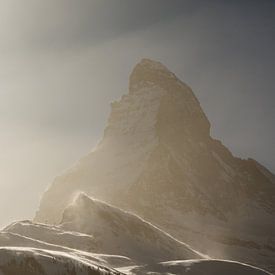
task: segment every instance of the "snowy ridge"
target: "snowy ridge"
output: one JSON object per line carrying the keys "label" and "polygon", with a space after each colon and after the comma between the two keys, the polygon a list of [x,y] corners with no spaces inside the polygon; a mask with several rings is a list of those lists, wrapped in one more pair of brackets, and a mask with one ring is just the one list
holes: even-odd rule
{"label": "snowy ridge", "polygon": [[[41,235],[39,240],[24,236],[19,234],[7,232],[0,232],[0,247],[10,247],[12,250],[14,246],[15,247],[39,249],[44,250],[56,252],[57,251],[66,253],[66,255],[70,255],[75,258],[79,258],[84,259],[98,265],[108,267],[112,266],[115,267],[127,265],[132,265],[135,263],[127,257],[118,255],[114,255],[98,253],[87,252],[84,250],[71,248],[69,247],[74,245],[69,243],[67,244],[63,239],[62,242],[66,244],[63,246],[59,245],[43,240],[45,235]],[[81,246],[76,241],[74,244],[77,247]],[[81,244],[82,240],[79,240]],[[86,246],[84,244],[84,249]]]}
{"label": "snowy ridge", "polygon": [[137,262],[143,263],[153,261],[161,261],[165,259],[185,259],[204,258],[205,256],[195,251],[185,244],[177,240],[165,232],[155,226],[135,215],[117,208],[98,200],[92,199],[81,192],[74,202],[64,212],[61,227],[66,230],[73,230],[85,233],[93,236],[97,236],[97,242],[101,244],[102,253],[118,253],[129,257]]}
{"label": "snowy ridge", "polygon": [[30,221],[22,221],[18,222],[15,222],[3,229],[2,234],[6,233],[15,234],[29,238],[34,240],[39,241],[39,240],[48,244],[56,245],[75,249],[79,249],[83,251],[94,251],[97,249],[98,245],[94,237],[93,236],[77,232],[65,231],[60,228],[56,226],[51,226],[44,224],[37,224]]}

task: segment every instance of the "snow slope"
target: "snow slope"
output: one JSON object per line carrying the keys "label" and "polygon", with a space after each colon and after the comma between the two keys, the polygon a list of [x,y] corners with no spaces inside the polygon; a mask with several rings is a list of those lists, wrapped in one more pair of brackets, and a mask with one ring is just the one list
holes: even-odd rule
{"label": "snow slope", "polygon": [[91,260],[64,252],[41,249],[16,247],[0,247],[0,275],[77,275],[124,275],[168,274],[221,275],[219,274],[228,275],[269,275],[272,273],[268,273],[262,270],[251,266],[238,263],[218,260],[194,260],[176,261],[162,262],[148,265],[138,266],[126,266],[115,269],[107,267]]}
{"label": "snow slope", "polygon": [[191,260],[187,261],[173,261],[157,263],[157,264],[138,267],[133,267],[121,269],[127,274],[143,275],[148,274],[170,274],[170,275],[174,274],[203,275],[234,275],[263,275],[268,273],[263,270],[246,265],[235,262],[216,260]]}
{"label": "snow slope", "polygon": [[54,275],[99,274],[124,274],[128,275],[149,274],[202,274],[206,275],[225,274],[242,274],[261,275],[269,273],[254,267],[234,262],[230,262],[206,258],[161,230],[137,216],[97,200],[92,199],[81,192],[75,200],[64,212],[62,224],[56,226],[23,221],[13,223],[0,232],[0,274],[9,275],[20,274],[36,275],[49,274]]}
{"label": "snow slope", "polygon": [[80,193],[73,203],[65,209],[62,222],[60,226],[63,229],[76,231],[94,236],[96,240],[100,245],[100,252],[103,253],[124,255],[140,263],[147,263],[167,260],[170,259],[191,259],[204,258],[204,256],[193,250],[187,245],[175,239],[158,228],[137,216],[125,211],[89,197],[83,193]]}
{"label": "snow slope", "polygon": [[112,275],[122,274],[114,269],[107,268],[83,259],[64,252],[30,248],[8,247],[4,248],[0,247],[0,272],[5,275],[59,275],[63,274],[70,275]]}
{"label": "snow slope", "polygon": [[[5,246],[12,246],[20,243],[26,246],[31,242],[30,246],[35,247],[41,247],[40,241],[44,244],[43,248],[51,249],[50,244],[55,249],[61,250],[57,247],[73,249],[96,253],[110,254],[127,256],[139,264],[147,264],[153,262],[175,259],[196,259],[206,257],[192,249],[187,245],[177,240],[153,225],[135,215],[89,197],[83,193],[79,193],[73,203],[65,209],[62,222],[57,226],[33,223],[29,221],[16,222],[6,227],[0,234],[0,245]],[[12,239],[17,238],[16,242],[8,240],[7,234],[12,234]]]}
{"label": "snow slope", "polygon": [[81,233],[74,231],[66,231],[57,226],[51,226],[44,224],[37,224],[30,221],[18,221],[20,222],[15,222],[3,229],[2,234],[6,233],[15,234],[29,238],[37,241],[41,241],[46,243],[55,245],[62,246],[74,249],[78,249],[84,251],[95,251],[99,249],[99,244],[93,236]]}

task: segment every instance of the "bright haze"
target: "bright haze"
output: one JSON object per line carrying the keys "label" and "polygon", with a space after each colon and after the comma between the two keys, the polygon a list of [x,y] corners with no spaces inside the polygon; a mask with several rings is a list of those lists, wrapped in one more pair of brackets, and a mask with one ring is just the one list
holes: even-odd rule
{"label": "bright haze", "polygon": [[78,158],[92,150],[101,136],[110,108],[110,102],[127,93],[129,72],[141,58],[146,57],[160,61],[175,73],[181,79],[192,87],[211,123],[211,135],[220,139],[237,156],[256,159],[274,172],[275,168],[274,89],[275,51],[275,2],[270,0],[247,1],[147,0],[43,0],[0,0],[0,147],[0,225],[3,226],[12,220],[32,218],[42,194],[54,177],[73,164]]}

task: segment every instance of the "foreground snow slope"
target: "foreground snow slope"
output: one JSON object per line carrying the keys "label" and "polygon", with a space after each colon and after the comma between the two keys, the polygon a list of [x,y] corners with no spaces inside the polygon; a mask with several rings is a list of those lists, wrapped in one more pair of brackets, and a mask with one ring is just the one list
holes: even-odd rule
{"label": "foreground snow slope", "polygon": [[235,262],[231,262],[216,260],[194,260],[176,261],[162,262],[148,265],[138,266],[126,266],[115,269],[100,264],[90,259],[84,258],[64,252],[30,248],[10,247],[0,247],[0,274],[3,275],[85,275],[117,275],[122,274],[133,275],[166,274],[213,275],[269,275],[271,274],[254,267]]}
{"label": "foreground snow slope", "polygon": [[[54,227],[51,233],[50,226],[38,224],[33,224],[27,221],[15,223],[7,228],[10,230],[15,231],[27,232],[29,236],[32,235],[32,229],[36,228],[33,235],[37,235],[40,239],[38,240],[18,234],[4,231],[0,232],[0,275],[22,275],[26,274],[31,275],[50,275],[103,274],[126,274],[130,275],[149,274],[205,274],[203,275],[228,274],[257,275],[270,274],[262,270],[235,262],[220,261],[208,259],[182,260],[163,262],[152,262],[152,259],[141,265],[125,256],[90,253],[54,244],[58,240],[54,237],[57,230],[60,235],[60,239],[62,239],[62,230]],[[80,244],[82,241],[82,234],[71,232],[74,236],[74,240],[79,247],[78,238]],[[151,246],[157,250],[156,254],[159,254],[159,247]],[[46,238],[51,244],[41,240]],[[66,237],[69,231],[63,231]],[[63,245],[68,239],[62,241]],[[68,244],[72,246],[72,244],[69,240]],[[51,240],[51,234],[54,234]],[[42,233],[45,229],[45,234]],[[38,230],[41,233],[37,234]]]}
{"label": "foreground snow slope", "polygon": [[0,274],[7,275],[77,275],[117,275],[121,273],[117,271],[97,264],[93,264],[92,261],[88,261],[79,257],[73,256],[64,252],[46,250],[30,248],[20,248],[16,247],[2,248],[0,246]]}
{"label": "foreground snow slope", "polygon": [[262,270],[235,262],[218,261],[209,259],[194,251],[184,243],[180,242],[151,224],[134,215],[100,201],[92,199],[81,192],[72,204],[64,211],[62,223],[57,226],[35,223],[28,221],[15,222],[0,231],[0,275],[26,275],[46,275],[107,274],[125,274],[129,275],[148,274],[202,274],[206,275],[225,274],[261,275],[269,273]]}
{"label": "foreground snow slope", "polygon": [[[35,239],[28,237],[15,233],[8,232],[2,231],[0,234],[0,248],[9,248],[13,249],[15,247],[20,248],[28,248],[44,250],[56,252],[61,252],[74,258],[79,258],[87,260],[85,261],[90,261],[94,264],[106,267],[119,267],[131,265],[135,265],[136,263],[127,257],[118,255],[114,255],[98,253],[90,253],[82,250],[70,248],[66,246],[56,245],[49,238],[49,242],[43,241],[43,233],[40,239]],[[75,238],[76,246],[79,246],[77,239],[79,235]],[[80,237],[79,242],[82,241]]]}
{"label": "foreground snow slope", "polygon": [[155,274],[153,275],[162,274],[177,275],[181,274],[196,275],[263,275],[268,273],[262,270],[246,265],[235,262],[216,260],[189,260],[185,261],[173,261],[157,263],[157,264],[138,267],[133,267],[121,269],[127,274],[143,275],[150,274]]}
{"label": "foreground snow slope", "polygon": [[[21,221],[15,222],[3,229],[2,234],[15,234],[19,236],[23,237],[31,238],[32,240],[45,242],[45,243],[79,250],[92,252],[93,251],[100,251],[100,247],[98,242],[93,236],[73,231],[64,230],[57,226],[50,226],[45,224],[35,223],[25,220],[27,221]],[[4,242],[1,239],[1,233],[0,235],[0,246]]]}

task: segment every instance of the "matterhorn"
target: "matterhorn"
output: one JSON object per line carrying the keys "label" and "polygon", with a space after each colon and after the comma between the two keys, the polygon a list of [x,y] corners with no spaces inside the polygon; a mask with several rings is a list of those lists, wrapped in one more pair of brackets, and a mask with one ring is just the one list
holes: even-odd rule
{"label": "matterhorn", "polygon": [[210,137],[210,123],[194,93],[189,86],[180,80],[161,63],[148,59],[142,59],[134,68],[130,76],[129,91],[118,101],[111,103],[111,112],[102,138],[94,150],[79,160],[77,164],[55,179],[43,196],[35,218],[35,222],[51,224],[59,224],[62,220],[64,210],[81,192],[119,208],[135,214],[155,225],[179,240],[188,243],[195,249],[211,257],[240,261],[275,271],[275,176],[255,160],[235,157],[220,141]]}

